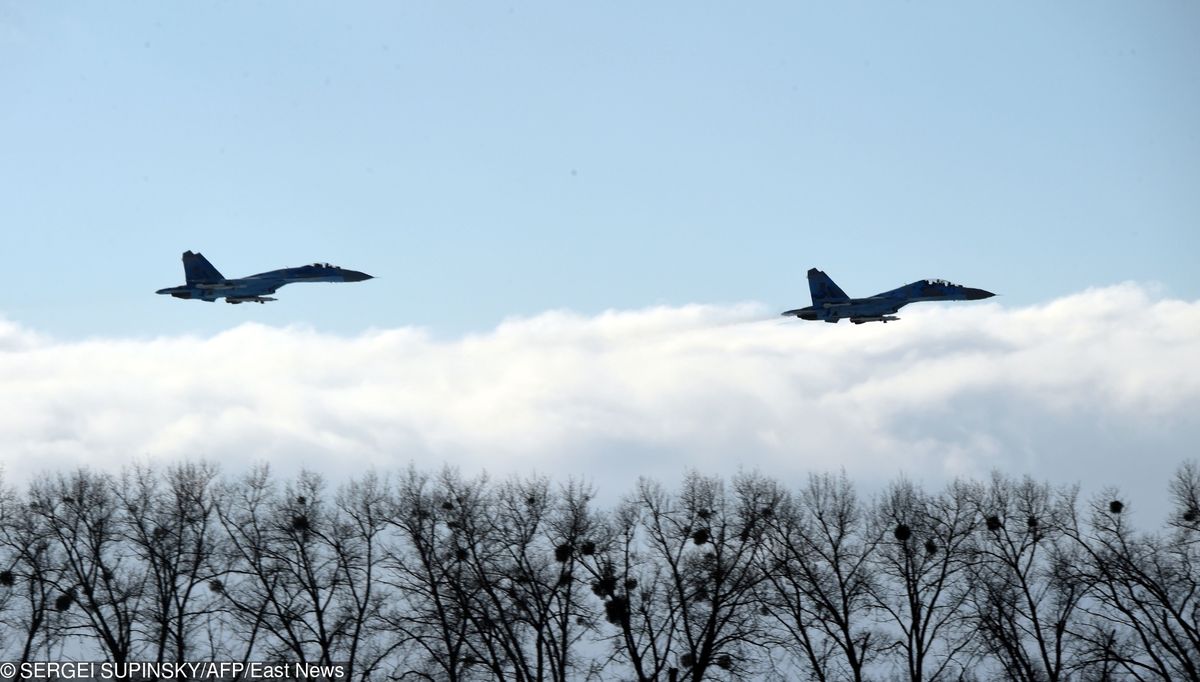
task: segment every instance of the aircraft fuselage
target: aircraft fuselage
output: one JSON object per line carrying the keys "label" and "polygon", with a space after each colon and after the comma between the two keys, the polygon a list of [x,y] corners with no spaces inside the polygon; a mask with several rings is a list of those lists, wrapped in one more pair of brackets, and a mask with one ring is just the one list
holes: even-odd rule
{"label": "aircraft fuselage", "polygon": [[285,268],[232,279],[222,277],[201,254],[188,251],[183,257],[187,281],[185,285],[160,289],[156,293],[183,299],[194,299],[212,302],[224,297],[228,303],[256,302],[261,303],[276,300],[267,296],[286,284],[309,282],[356,282],[371,279],[370,275],[357,271],[345,269],[325,263],[320,263],[292,268]]}
{"label": "aircraft fuselage", "polygon": [[966,287],[943,280],[921,280],[866,298],[849,298],[822,272],[814,268],[808,273],[813,305],[803,308],[786,311],[781,315],[794,316],[806,320],[819,320],[832,323],[847,319],[856,324],[873,321],[889,322],[900,318],[894,316],[901,308],[911,303],[928,301],[975,300],[991,297],[993,293],[980,289]]}

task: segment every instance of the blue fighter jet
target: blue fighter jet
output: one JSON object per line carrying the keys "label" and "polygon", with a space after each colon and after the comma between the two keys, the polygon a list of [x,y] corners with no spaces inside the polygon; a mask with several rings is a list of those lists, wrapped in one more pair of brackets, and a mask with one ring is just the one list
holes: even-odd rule
{"label": "blue fighter jet", "polygon": [[812,300],[812,306],[783,312],[783,316],[795,316],[804,320],[821,320],[834,324],[843,319],[848,319],[855,324],[874,321],[888,322],[898,320],[894,315],[902,307],[913,302],[952,300],[975,300],[993,297],[993,293],[985,290],[965,287],[939,279],[921,280],[866,298],[850,298],[822,271],[812,267],[807,273]]}
{"label": "blue fighter jet", "polygon": [[161,289],[156,292],[183,299],[196,299],[211,302],[223,297],[230,304],[249,302],[263,303],[277,299],[266,296],[284,285],[299,282],[357,282],[373,278],[369,275],[357,271],[344,269],[323,262],[294,268],[287,268],[261,273],[238,279],[227,279],[201,254],[189,250],[182,254],[186,285]]}

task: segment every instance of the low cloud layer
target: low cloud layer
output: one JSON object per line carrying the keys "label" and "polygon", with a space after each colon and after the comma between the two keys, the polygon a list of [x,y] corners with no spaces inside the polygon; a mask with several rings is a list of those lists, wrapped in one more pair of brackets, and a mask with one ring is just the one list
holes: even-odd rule
{"label": "low cloud layer", "polygon": [[209,459],[236,473],[253,461],[266,461],[285,474],[307,466],[338,481],[367,467],[439,466],[443,461],[501,476],[514,472],[587,477],[606,494],[622,494],[640,474],[675,480],[689,465],[714,474],[748,468],[796,482],[808,471],[843,469],[867,485],[903,474],[934,484],[957,475],[982,475],[994,468],[1094,488],[1118,484],[1149,512],[1165,509],[1166,478],[1180,461],[1196,457],[1200,423],[1200,303],[1163,299],[1137,284],[1084,291],[1037,307],[1006,308],[996,303],[912,306],[895,324],[833,325],[781,319],[761,306],[654,308],[586,316],[560,311],[507,321],[489,333],[445,341],[413,328],[382,330],[351,337],[247,324],[215,336],[59,341],[0,320],[0,453],[9,481],[23,480],[39,471],[85,464],[114,469],[135,460]]}

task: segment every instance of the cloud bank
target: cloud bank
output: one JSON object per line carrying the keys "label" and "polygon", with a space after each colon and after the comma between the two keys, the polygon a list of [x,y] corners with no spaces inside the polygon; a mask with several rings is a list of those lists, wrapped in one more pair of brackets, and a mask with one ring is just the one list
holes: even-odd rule
{"label": "cloud bank", "polygon": [[168,461],[187,457],[214,460],[230,473],[262,460],[286,474],[306,466],[339,481],[368,467],[460,465],[465,471],[583,476],[611,495],[623,494],[640,474],[674,481],[688,466],[716,474],[747,468],[796,482],[809,471],[844,469],[860,481],[885,481],[901,473],[928,482],[1001,470],[1094,487],[1119,484],[1148,510],[1165,509],[1166,478],[1180,461],[1197,456],[1200,420],[1200,301],[1164,300],[1138,284],[1090,290],[1034,307],[1007,308],[994,304],[911,306],[899,323],[862,325],[806,323],[778,317],[760,305],[662,307],[589,316],[557,311],[506,321],[488,333],[446,341],[414,328],[380,330],[349,337],[248,323],[212,337],[60,341],[0,320],[0,458],[11,482],[39,471],[81,465],[116,469],[135,460]]}

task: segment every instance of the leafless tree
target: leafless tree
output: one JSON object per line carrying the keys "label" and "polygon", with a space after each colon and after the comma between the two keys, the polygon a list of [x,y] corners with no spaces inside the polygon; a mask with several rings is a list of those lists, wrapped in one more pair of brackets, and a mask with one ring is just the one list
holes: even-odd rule
{"label": "leafless tree", "polygon": [[770,518],[767,547],[769,591],[764,599],[764,612],[770,615],[781,634],[777,640],[793,653],[808,676],[821,681],[848,679],[860,682],[883,644],[882,637],[871,625],[878,591],[871,561],[882,539],[882,530],[871,525],[845,473],[835,477],[829,474],[812,475],[798,493],[783,498]]}
{"label": "leafless tree", "polygon": [[340,487],[335,499],[336,513],[330,517],[329,543],[336,560],[337,571],[341,576],[341,589],[335,592],[333,630],[342,634],[338,649],[349,664],[348,679],[368,679],[383,666],[385,659],[400,645],[396,638],[387,631],[383,616],[387,600],[392,594],[381,578],[387,559],[385,534],[388,528],[394,504],[387,482],[372,470]]}
{"label": "leafless tree", "polygon": [[136,465],[125,470],[113,487],[121,512],[119,520],[121,539],[145,570],[145,595],[133,629],[151,643],[153,660],[191,660],[216,653],[200,649],[198,639],[215,611],[215,596],[208,587],[208,582],[219,578],[213,556],[218,543],[213,494],[218,469],[212,464],[187,462],[170,466],[163,472],[146,465]]}
{"label": "leafless tree", "polygon": [[1077,491],[1072,488],[1055,490],[1028,477],[1018,481],[996,473],[987,484],[973,484],[971,494],[977,517],[969,579],[972,588],[967,605],[983,651],[994,660],[1007,679],[1031,682],[1063,680],[1078,661],[1078,626],[1083,615],[1079,608],[1089,588],[1072,570],[1083,558],[1064,533],[1076,505]]}
{"label": "leafless tree", "polygon": [[51,533],[42,514],[36,513],[32,500],[23,500],[13,491],[6,487],[0,490],[0,601],[0,615],[4,628],[6,660],[22,663],[35,659],[51,659],[56,646],[62,642],[64,615],[53,606],[60,595],[55,586],[65,583],[66,565],[59,544],[50,542]]}
{"label": "leafless tree", "polygon": [[1179,469],[1172,484],[1176,505],[1173,531],[1166,534],[1138,533],[1130,521],[1130,510],[1113,488],[1092,501],[1086,528],[1075,522],[1067,530],[1087,559],[1076,567],[1079,578],[1092,585],[1092,597],[1085,606],[1092,619],[1081,630],[1086,652],[1080,667],[1101,676],[1118,672],[1137,678],[1172,680],[1200,680],[1200,549],[1187,517],[1200,483],[1193,463]]}
{"label": "leafless tree", "polygon": [[[1182,463],[1171,480],[1169,487],[1174,509],[1169,525],[1173,528],[1184,533],[1178,538],[1181,543],[1193,546],[1200,542],[1200,463],[1194,460]],[[1192,572],[1196,573],[1196,568],[1192,565]]]}
{"label": "leafless tree", "polygon": [[321,665],[350,661],[363,634],[354,617],[357,610],[368,611],[376,607],[361,584],[351,584],[362,577],[362,567],[350,566],[356,551],[371,551],[362,544],[368,539],[339,536],[354,526],[339,519],[338,507],[325,497],[323,479],[310,472],[303,472],[280,488],[263,466],[238,481],[220,486],[217,502],[217,517],[228,541],[225,571],[226,580],[212,587],[223,595],[227,609],[246,635],[239,645],[245,658],[255,651],[269,658]]}
{"label": "leafless tree", "polygon": [[940,494],[928,495],[907,479],[902,479],[889,486],[875,506],[871,535],[883,538],[875,550],[873,563],[878,580],[872,583],[876,605],[900,631],[896,646],[904,654],[905,678],[914,682],[961,678],[970,665],[969,652],[973,632],[962,624],[962,608],[968,592],[964,578],[970,558],[969,547],[975,522],[975,510],[971,504],[966,486],[956,483]]}
{"label": "leafless tree", "polygon": [[499,486],[492,501],[492,514],[462,528],[475,585],[471,612],[478,614],[478,627],[488,644],[489,655],[495,663],[500,660],[492,652],[502,652],[513,680],[567,680],[576,669],[587,669],[572,659],[572,650],[589,625],[579,582],[575,579],[576,549],[589,529],[591,492],[580,486],[569,486],[556,495],[546,478],[510,480]]}
{"label": "leafless tree", "polygon": [[[466,482],[454,470],[444,469],[438,481],[433,483],[428,475],[411,466],[400,479],[393,512],[388,519],[399,535],[389,549],[387,571],[381,579],[394,588],[400,599],[385,615],[388,625],[398,631],[408,646],[407,670],[399,674],[431,680],[444,679],[454,682],[471,678],[474,667],[485,665],[498,677],[503,676],[502,658],[485,635],[476,637],[476,624],[483,619],[471,613],[478,588],[468,564],[471,554],[459,531],[478,525],[478,519],[489,512],[485,478]],[[477,655],[481,649],[487,650],[485,655]]]}
{"label": "leafless tree", "polygon": [[63,635],[98,641],[105,656],[116,662],[126,662],[134,652],[135,641],[134,630],[145,592],[146,572],[137,558],[128,554],[123,541],[118,501],[113,493],[114,481],[110,475],[79,468],[72,473],[47,476],[34,481],[30,487],[29,510],[37,518],[56,557],[62,561],[62,570],[41,576],[58,593],[53,602],[57,611],[71,614],[62,621]]}
{"label": "leafless tree", "polygon": [[[732,495],[722,480],[692,472],[685,477],[679,493],[671,496],[661,485],[644,479],[639,482],[636,500],[641,512],[647,558],[661,566],[656,588],[661,589],[661,607],[664,612],[657,622],[671,625],[670,650],[678,652],[679,672],[695,682],[722,670],[738,678],[754,675],[763,657],[762,645],[763,621],[756,607],[765,576],[761,566],[767,517],[772,516],[781,496],[774,486],[756,476],[745,475],[735,478]],[[624,594],[619,609],[628,609],[628,594]]]}
{"label": "leafless tree", "polygon": [[564,680],[593,666],[575,656],[576,644],[595,625],[580,584],[581,560],[589,553],[586,537],[594,534],[597,523],[590,508],[591,490],[573,482],[556,491],[545,478],[515,479],[493,487],[483,478],[466,480],[448,468],[435,481],[411,468],[400,482],[397,506],[392,519],[400,540],[393,547],[388,580],[405,597],[404,607],[392,611],[389,618],[417,651],[407,674],[426,679],[465,679]]}
{"label": "leafless tree", "polygon": [[312,664],[349,663],[352,679],[561,681],[635,678],[640,682],[764,678],[955,680],[1200,680],[1200,466],[1185,462],[1169,485],[1175,507],[1165,529],[1148,533],[1134,527],[1131,506],[1110,489],[1079,510],[1075,490],[995,474],[986,482],[960,481],[933,495],[906,480],[897,481],[870,505],[862,504],[846,476],[815,475],[794,492],[761,475],[740,475],[729,481],[690,472],[675,491],[645,479],[609,513],[595,508],[591,486],[531,476],[495,483],[445,468],[435,476],[412,467],[392,481],[371,471],[346,482],[330,495],[321,478],[308,472],[277,481],[265,466],[223,481],[211,465],[187,462],[163,468],[130,466],[119,478],[85,469],[35,478],[21,494],[0,486],[0,648],[10,660],[101,658],[288,660]]}
{"label": "leafless tree", "polygon": [[581,545],[581,567],[589,574],[591,593],[602,602],[604,618],[608,625],[599,629],[601,639],[608,642],[612,654],[607,665],[628,665],[638,682],[660,679],[670,671],[677,676],[677,656],[672,653],[680,613],[679,600],[674,597],[674,585],[663,565],[644,551],[643,509],[639,500],[634,497],[622,501],[601,527]]}

